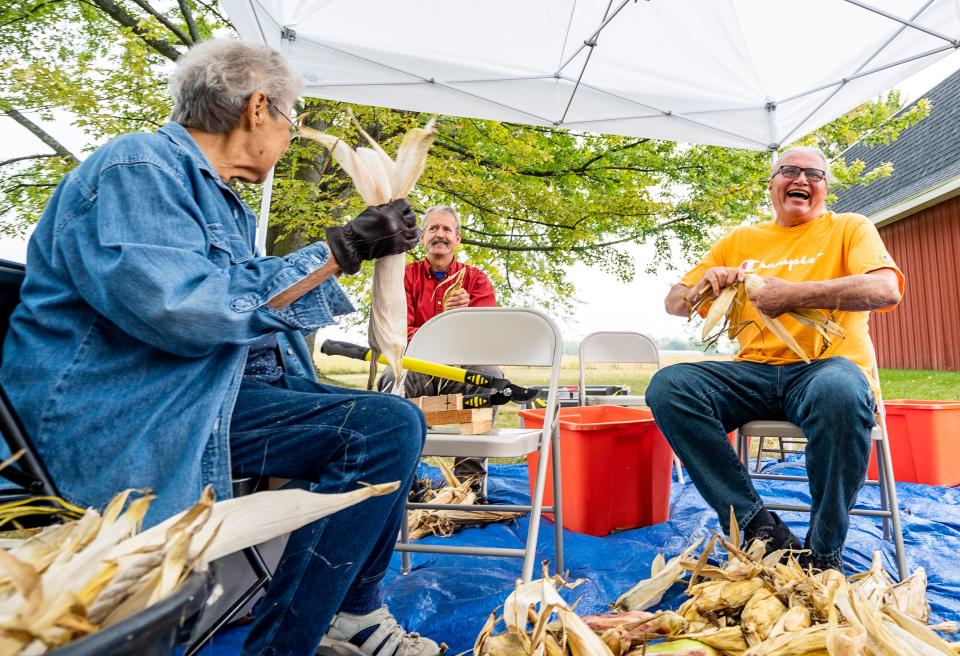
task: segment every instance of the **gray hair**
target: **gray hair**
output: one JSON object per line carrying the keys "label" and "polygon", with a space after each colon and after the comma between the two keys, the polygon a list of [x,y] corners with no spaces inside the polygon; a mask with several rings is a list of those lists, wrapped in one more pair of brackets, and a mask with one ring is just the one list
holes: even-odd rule
{"label": "gray hair", "polygon": [[435,205],[426,210],[422,219],[422,227],[425,229],[427,225],[428,218],[433,214],[440,213],[446,213],[451,215],[455,220],[456,233],[459,234],[461,230],[461,223],[459,215],[455,208],[450,205]]}
{"label": "gray hair", "polygon": [[290,68],[281,54],[267,46],[225,38],[205,41],[195,46],[179,59],[169,85],[174,105],[171,119],[187,127],[214,133],[226,133],[237,126],[244,107],[251,94],[262,90],[271,102],[270,115],[278,119],[277,111],[289,111],[303,87],[303,80],[297,72]]}
{"label": "gray hair", "polygon": [[824,165],[824,170],[826,174],[825,179],[827,183],[832,182],[830,162],[819,148],[807,146],[797,146],[788,149],[779,154],[772,167],[772,175],[776,174],[779,168],[781,159],[789,153],[795,152],[815,155],[820,158]]}

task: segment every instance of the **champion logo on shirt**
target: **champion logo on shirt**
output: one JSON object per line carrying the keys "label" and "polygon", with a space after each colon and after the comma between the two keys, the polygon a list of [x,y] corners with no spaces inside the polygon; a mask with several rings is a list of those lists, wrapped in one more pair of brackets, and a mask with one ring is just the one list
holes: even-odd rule
{"label": "champion logo on shirt", "polygon": [[744,260],[739,267],[746,273],[752,273],[762,269],[777,269],[786,266],[788,271],[792,271],[795,266],[808,265],[814,264],[818,258],[822,256],[824,252],[820,252],[812,257],[804,256],[797,258],[786,259],[772,263],[768,263],[757,259]]}

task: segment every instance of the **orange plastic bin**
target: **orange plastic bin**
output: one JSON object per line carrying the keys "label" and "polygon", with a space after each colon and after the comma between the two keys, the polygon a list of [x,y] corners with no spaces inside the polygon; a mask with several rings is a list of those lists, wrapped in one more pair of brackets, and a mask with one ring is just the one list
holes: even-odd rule
{"label": "orange plastic bin", "polygon": [[[942,486],[960,486],[960,402],[916,400],[892,400],[884,402],[890,447],[895,479],[899,482],[908,482]],[[875,452],[871,454],[868,476],[874,480],[878,476]]]}
{"label": "orange plastic bin", "polygon": [[[614,406],[559,407],[559,420],[562,461],[563,527],[576,532],[597,536],[667,521],[669,517],[672,453],[668,444],[656,426],[649,409]],[[538,428],[543,427],[544,409],[520,411],[525,427]],[[552,461],[548,465],[544,504],[553,504]],[[540,453],[528,454],[528,472],[532,491]]]}

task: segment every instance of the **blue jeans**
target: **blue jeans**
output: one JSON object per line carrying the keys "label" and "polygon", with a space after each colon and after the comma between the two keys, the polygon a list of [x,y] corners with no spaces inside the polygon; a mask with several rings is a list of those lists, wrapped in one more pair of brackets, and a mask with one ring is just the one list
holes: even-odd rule
{"label": "blue jeans", "polygon": [[358,488],[361,482],[378,483],[400,480],[397,492],[369,499],[310,524],[292,533],[243,648],[243,655],[312,655],[345,598],[369,598],[373,586],[375,595],[386,572],[404,516],[406,498],[427,432],[422,412],[406,399],[380,393],[330,387],[302,378],[288,376],[277,385],[243,380],[232,418],[230,442],[232,465],[235,472],[308,481],[313,492],[340,493]]}
{"label": "blue jeans", "polygon": [[871,445],[870,431],[874,424],[874,398],[862,370],[846,358],[836,357],[816,361],[779,366],[742,361],[682,363],[666,367],[654,375],[645,397],[663,434],[686,467],[699,492],[718,515],[723,528],[727,532],[731,505],[740,527],[744,527],[763,506],[745,468],[727,438],[727,433],[754,419],[787,420],[799,426],[807,438],[805,453],[811,500],[811,518],[805,544],[818,558],[840,557],[849,526],[849,513],[865,480]]}

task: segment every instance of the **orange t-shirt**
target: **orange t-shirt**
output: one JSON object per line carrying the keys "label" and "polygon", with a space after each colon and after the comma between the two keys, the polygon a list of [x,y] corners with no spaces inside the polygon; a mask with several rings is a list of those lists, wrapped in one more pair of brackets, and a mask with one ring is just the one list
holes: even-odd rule
{"label": "orange t-shirt", "polygon": [[[828,211],[807,223],[789,228],[770,222],[737,228],[714,244],[703,260],[679,282],[691,288],[699,281],[706,269],[717,266],[739,267],[748,273],[778,278],[792,282],[827,280],[888,268],[896,272],[901,293],[904,288],[904,277],[887,251],[874,225],[864,216],[851,213],[838,214]],[[845,339],[832,341],[830,347],[820,354],[823,342],[816,330],[803,325],[787,315],[777,317],[808,355],[817,359],[842,355],[860,366],[872,385],[872,356],[868,327],[869,311],[832,311],[833,319],[847,330]],[[737,335],[740,349],[735,359],[777,365],[803,361],[764,326],[751,303],[742,313],[742,320],[756,322]],[[892,306],[879,311],[889,311]]]}

